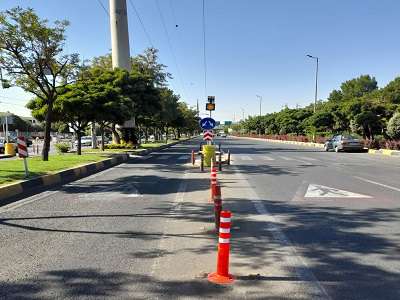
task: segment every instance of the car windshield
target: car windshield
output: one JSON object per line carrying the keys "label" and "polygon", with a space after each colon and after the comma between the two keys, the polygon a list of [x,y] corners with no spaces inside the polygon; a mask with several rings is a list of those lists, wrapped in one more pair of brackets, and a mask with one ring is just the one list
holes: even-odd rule
{"label": "car windshield", "polygon": [[349,140],[353,140],[358,139],[350,135],[344,135],[343,134],[342,139]]}

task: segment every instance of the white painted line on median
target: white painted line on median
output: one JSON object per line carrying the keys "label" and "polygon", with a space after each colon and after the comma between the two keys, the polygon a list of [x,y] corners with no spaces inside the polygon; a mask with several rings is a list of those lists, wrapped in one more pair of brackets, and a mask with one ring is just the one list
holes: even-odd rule
{"label": "white painted line on median", "polygon": [[282,156],[277,156],[280,158],[287,161],[292,161],[293,159],[288,157]]}
{"label": "white painted line on median", "polygon": [[[170,215],[177,211],[179,211],[184,200],[185,195],[187,188],[187,180],[186,180],[189,173],[185,172],[184,173],[182,177],[173,203],[171,208],[169,211]],[[162,254],[167,248],[165,244],[167,242],[166,235],[166,230],[164,227],[164,230],[159,240],[158,249],[158,254],[157,256],[154,260],[152,265],[151,266],[151,275],[154,275],[158,268],[160,264],[160,261],[162,257]],[[171,218],[168,218],[166,222],[170,222]]]}
{"label": "white painted line on median", "polygon": [[270,231],[274,238],[280,245],[288,250],[290,254],[286,258],[291,267],[294,269],[299,279],[305,282],[310,282],[320,294],[315,298],[331,299],[328,293],[317,279],[311,270],[304,258],[297,251],[295,247],[292,243],[286,236],[280,228],[278,224],[285,224],[285,222],[280,222],[274,215],[270,213],[262,202],[262,199],[258,196],[245,176],[235,167],[233,169],[240,179],[247,183],[248,187],[248,197],[250,198],[257,212],[263,217],[268,231]]}
{"label": "white painted line on median", "polygon": [[317,159],[308,157],[301,156],[300,158],[299,156],[300,159],[312,161],[319,161]]}
{"label": "white painted line on median", "polygon": [[267,156],[262,156],[263,161],[264,160],[271,161],[276,160],[274,158]]}
{"label": "white painted line on median", "polygon": [[361,177],[355,176],[353,177],[362,181],[366,182],[380,186],[396,191],[400,192],[400,188],[395,187],[388,185],[377,182],[363,178]]}
{"label": "white painted line on median", "polygon": [[240,160],[249,161],[254,160],[249,156],[245,156],[239,155]]}

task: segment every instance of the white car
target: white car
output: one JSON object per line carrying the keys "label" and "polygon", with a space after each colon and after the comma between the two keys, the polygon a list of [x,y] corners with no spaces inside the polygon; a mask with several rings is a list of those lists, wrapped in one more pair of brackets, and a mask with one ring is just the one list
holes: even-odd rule
{"label": "white car", "polygon": [[[91,146],[92,144],[92,137],[90,136],[82,136],[81,139],[81,146]],[[78,141],[76,139],[75,144],[76,147],[78,145]]]}

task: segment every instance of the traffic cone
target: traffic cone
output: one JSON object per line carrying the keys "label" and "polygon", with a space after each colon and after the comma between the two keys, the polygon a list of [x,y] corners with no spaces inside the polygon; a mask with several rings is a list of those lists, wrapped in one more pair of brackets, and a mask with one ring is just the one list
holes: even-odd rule
{"label": "traffic cone", "polygon": [[229,263],[230,241],[231,211],[221,211],[220,224],[219,233],[218,248],[217,267],[217,271],[208,275],[208,281],[218,284],[228,284],[233,283],[234,279],[233,275],[229,274]]}

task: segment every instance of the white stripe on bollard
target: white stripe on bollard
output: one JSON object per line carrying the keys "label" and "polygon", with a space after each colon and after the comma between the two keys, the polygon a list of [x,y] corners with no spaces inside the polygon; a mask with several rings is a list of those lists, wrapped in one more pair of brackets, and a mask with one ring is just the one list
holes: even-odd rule
{"label": "white stripe on bollard", "polygon": [[230,243],[230,239],[228,238],[219,238],[219,243],[225,244],[229,244]]}
{"label": "white stripe on bollard", "polygon": [[220,220],[221,223],[227,223],[231,222],[231,218],[227,218],[221,217]]}
{"label": "white stripe on bollard", "polygon": [[219,233],[230,233],[230,228],[224,228],[220,227],[219,229]]}

